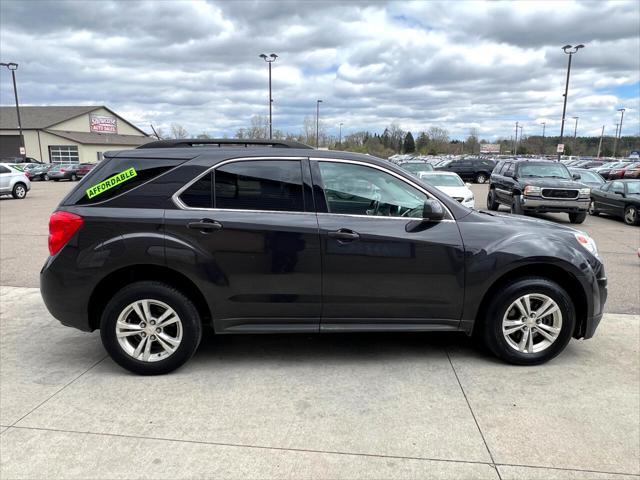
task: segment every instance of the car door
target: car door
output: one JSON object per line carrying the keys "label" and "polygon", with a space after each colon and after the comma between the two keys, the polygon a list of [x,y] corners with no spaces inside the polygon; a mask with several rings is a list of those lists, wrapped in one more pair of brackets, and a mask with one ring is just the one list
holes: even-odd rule
{"label": "car door", "polygon": [[396,329],[418,329],[435,324],[456,327],[461,316],[464,287],[464,248],[457,224],[449,213],[444,221],[432,222],[422,220],[422,207],[429,196],[422,187],[383,167],[349,160],[313,159],[311,164],[321,241],[323,273],[323,307],[321,330]]}
{"label": "car door", "polygon": [[625,187],[624,182],[618,181],[614,181],[609,189],[607,193],[608,212],[617,216],[623,217],[624,213],[624,209],[625,203],[624,199]]}
{"label": "car door", "polygon": [[[321,310],[321,259],[317,220],[312,201],[308,160],[300,158],[247,158],[221,162],[173,196],[180,208],[165,212],[168,263],[180,263],[183,257],[190,255],[200,278],[206,278],[206,295],[213,306],[214,323],[217,332],[318,331]],[[184,252],[180,242],[192,245],[195,253]]]}
{"label": "car door", "polygon": [[501,171],[496,177],[496,195],[501,203],[511,205],[512,199],[511,190],[513,183],[513,178],[509,176],[514,174],[514,162],[506,162]]}
{"label": "car door", "polygon": [[11,180],[13,173],[9,168],[3,165],[0,165],[0,192],[5,193],[11,191]]}

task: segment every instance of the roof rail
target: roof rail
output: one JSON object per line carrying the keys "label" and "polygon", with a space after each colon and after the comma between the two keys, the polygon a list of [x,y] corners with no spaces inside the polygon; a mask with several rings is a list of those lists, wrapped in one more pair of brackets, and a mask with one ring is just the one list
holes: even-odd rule
{"label": "roof rail", "polygon": [[204,146],[215,146],[219,147],[232,146],[249,148],[255,146],[262,146],[276,148],[286,148],[309,149],[313,149],[313,147],[297,141],[274,140],[256,139],[173,139],[169,140],[160,140],[147,143],[137,147],[138,149],[161,148],[199,147]]}

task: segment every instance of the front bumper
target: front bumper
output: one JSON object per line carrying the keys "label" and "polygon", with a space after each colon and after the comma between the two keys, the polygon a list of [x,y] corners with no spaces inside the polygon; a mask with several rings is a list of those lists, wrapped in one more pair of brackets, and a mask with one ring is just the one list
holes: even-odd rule
{"label": "front bumper", "polygon": [[607,281],[603,265],[599,264],[594,270],[595,274],[591,283],[591,298],[588,297],[591,303],[591,312],[581,324],[580,328],[574,336],[580,338],[588,339],[593,337],[598,326],[603,316],[605,304],[608,296]]}
{"label": "front bumper", "polygon": [[569,213],[586,212],[588,209],[590,201],[589,197],[567,200],[528,196],[522,196],[522,206],[525,211],[530,211],[542,213],[550,213],[554,212]]}

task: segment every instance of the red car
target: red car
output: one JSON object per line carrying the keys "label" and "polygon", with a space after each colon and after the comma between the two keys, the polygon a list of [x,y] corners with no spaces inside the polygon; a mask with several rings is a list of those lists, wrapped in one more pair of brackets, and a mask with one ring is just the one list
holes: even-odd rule
{"label": "red car", "polygon": [[635,162],[637,163],[631,163],[625,166],[614,169],[611,170],[608,177],[609,180],[620,179],[624,178],[625,173],[629,168],[634,169],[640,167],[640,163]]}
{"label": "red car", "polygon": [[80,164],[76,172],[77,177],[81,178],[82,177],[89,173],[97,164],[95,163],[83,163],[81,164]]}
{"label": "red car", "polygon": [[624,173],[623,178],[628,179],[626,178],[636,179],[640,178],[640,163],[634,163],[625,169]]}

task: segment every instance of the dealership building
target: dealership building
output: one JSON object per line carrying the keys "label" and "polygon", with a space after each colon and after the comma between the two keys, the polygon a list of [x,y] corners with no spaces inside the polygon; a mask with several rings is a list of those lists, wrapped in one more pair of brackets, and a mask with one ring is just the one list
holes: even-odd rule
{"label": "dealership building", "polygon": [[[20,112],[26,155],[46,163],[92,163],[101,160],[104,151],[130,149],[154,140],[143,131],[105,106],[20,106]],[[15,107],[4,106],[0,108],[0,159],[20,156],[20,139],[16,111]]]}

